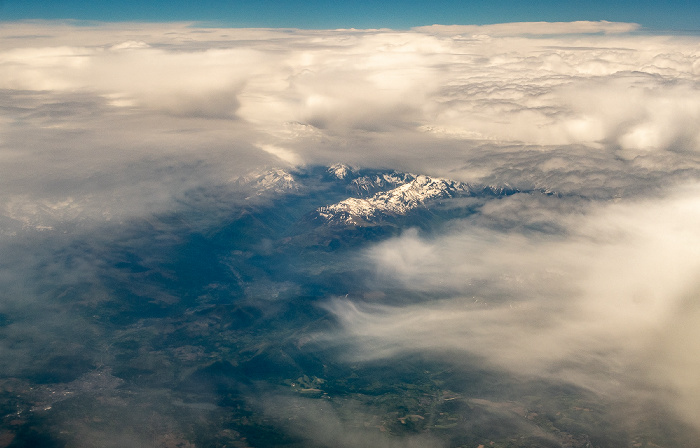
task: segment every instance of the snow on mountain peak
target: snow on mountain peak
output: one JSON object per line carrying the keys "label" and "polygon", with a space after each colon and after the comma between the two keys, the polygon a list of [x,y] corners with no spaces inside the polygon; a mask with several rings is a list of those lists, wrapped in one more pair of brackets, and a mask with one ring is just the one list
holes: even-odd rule
{"label": "snow on mountain peak", "polygon": [[279,168],[275,168],[264,171],[258,171],[250,173],[237,181],[241,183],[253,185],[256,192],[260,194],[267,192],[281,193],[299,190],[299,186],[294,176],[285,170]]}
{"label": "snow on mountain peak", "polygon": [[517,191],[507,186],[475,186],[449,179],[391,171],[365,170],[338,163],[323,169],[325,173],[319,179],[316,169],[297,172],[293,175],[281,168],[277,168],[253,172],[237,181],[246,188],[254,190],[257,196],[270,193],[282,195],[293,192],[306,191],[307,186],[312,189],[330,182],[334,184],[329,191],[340,191],[344,187],[346,193],[349,197],[336,203],[317,208],[312,216],[327,224],[360,226],[379,223],[386,219],[405,215],[414,210],[422,207],[430,209],[443,199],[447,199],[475,195],[502,195]]}
{"label": "snow on mountain peak", "polygon": [[355,173],[356,169],[345,164],[340,163],[336,163],[328,168],[327,172],[336,178],[342,180]]}
{"label": "snow on mountain peak", "polygon": [[365,222],[370,222],[383,215],[404,215],[412,210],[425,205],[427,201],[443,198],[453,197],[460,192],[469,192],[469,185],[460,182],[439,178],[433,178],[422,175],[416,177],[409,175],[409,181],[400,185],[393,189],[379,192],[368,198],[349,198],[332,205],[319,208],[317,212],[320,217],[328,223],[349,224],[356,225]]}

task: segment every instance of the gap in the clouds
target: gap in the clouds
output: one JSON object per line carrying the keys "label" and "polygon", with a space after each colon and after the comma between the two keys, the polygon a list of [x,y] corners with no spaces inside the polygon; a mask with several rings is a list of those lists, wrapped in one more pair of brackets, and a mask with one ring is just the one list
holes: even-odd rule
{"label": "gap in the clouds", "polygon": [[[332,325],[315,301],[352,291],[362,294],[362,281],[368,274],[356,256],[357,248],[373,239],[396,235],[396,229],[385,233],[299,234],[288,230],[319,206],[347,197],[346,189],[334,190],[317,184],[311,171],[302,194],[284,194],[279,197],[254,196],[258,191],[239,191],[229,188],[199,189],[185,192],[174,212],[162,212],[118,222],[68,224],[49,231],[26,230],[17,237],[26,259],[7,271],[16,277],[12,283],[25,285],[17,290],[8,290],[4,335],[33,360],[18,358],[5,363],[10,374],[19,378],[20,407],[54,409],[53,415],[81,414],[94,406],[89,397],[97,381],[92,371],[109,380],[106,391],[129,401],[130,389],[170,388],[177,398],[152,397],[157,408],[173,400],[194,400],[195,407],[243,406],[250,380],[277,382],[305,375],[323,376],[322,362],[298,342]],[[20,418],[21,428],[33,431],[38,421]],[[89,412],[101,419],[116,406]],[[329,245],[328,238],[346,238],[339,246]],[[60,419],[48,426],[78,423]],[[34,440],[20,432],[16,436],[24,440]],[[258,426],[246,428],[252,435]]]}

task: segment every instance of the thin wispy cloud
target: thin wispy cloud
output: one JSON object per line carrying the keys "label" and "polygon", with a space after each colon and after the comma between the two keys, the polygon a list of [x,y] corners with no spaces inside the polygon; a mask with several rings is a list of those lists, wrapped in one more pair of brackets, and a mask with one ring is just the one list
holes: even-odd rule
{"label": "thin wispy cloud", "polygon": [[[347,333],[339,337],[354,337],[360,348],[351,355],[363,359],[376,359],[418,352],[442,356],[459,365],[475,354],[486,363],[516,375],[540,377],[574,384],[607,396],[645,395],[646,390],[662,390],[661,396],[692,424],[698,421],[696,389],[687,372],[696,371],[692,330],[698,314],[695,300],[698,290],[696,274],[700,266],[697,240],[698,200],[696,187],[659,200],[612,205],[588,210],[585,217],[564,213],[555,218],[565,231],[558,236],[499,231],[466,222],[438,238],[421,238],[415,231],[378,245],[366,253],[380,274],[376,284],[424,293],[427,301],[402,305],[367,302],[358,304],[348,300],[334,300],[328,306],[339,318]],[[512,219],[512,209],[501,219]]]}

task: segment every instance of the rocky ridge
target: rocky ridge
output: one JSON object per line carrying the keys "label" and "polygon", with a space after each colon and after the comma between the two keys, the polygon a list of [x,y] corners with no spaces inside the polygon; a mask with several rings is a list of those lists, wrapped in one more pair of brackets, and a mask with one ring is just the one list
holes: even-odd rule
{"label": "rocky ridge", "polygon": [[477,196],[497,197],[512,194],[519,191],[507,185],[497,186],[478,186],[450,179],[394,171],[382,170],[362,169],[339,163],[326,168],[316,167],[289,172],[278,168],[252,173],[238,181],[259,195],[267,193],[280,194],[297,193],[308,190],[308,183],[319,188],[334,189],[336,195],[345,193],[346,198],[334,203],[316,208],[309,217],[317,223],[334,226],[360,226],[375,225],[410,213],[418,209],[432,210],[444,200]]}
{"label": "rocky ridge", "polygon": [[352,181],[360,181],[354,185],[365,185],[364,192],[378,185],[383,186],[389,183],[399,185],[387,191],[380,191],[367,198],[357,197],[351,197],[332,205],[320,207],[316,211],[320,219],[330,224],[359,225],[369,223],[390,216],[404,215],[411,211],[420,207],[426,207],[430,202],[441,199],[451,198],[471,192],[472,188],[468,184],[451,180],[420,175],[416,176],[405,173],[390,173],[382,176],[378,175],[373,179],[367,176]]}

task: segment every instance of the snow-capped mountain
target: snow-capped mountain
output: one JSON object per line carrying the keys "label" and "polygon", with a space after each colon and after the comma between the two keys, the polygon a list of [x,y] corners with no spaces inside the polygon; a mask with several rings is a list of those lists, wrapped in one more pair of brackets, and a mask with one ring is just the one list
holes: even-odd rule
{"label": "snow-capped mountain", "polygon": [[326,170],[332,179],[347,182],[346,189],[348,193],[354,196],[366,197],[371,196],[380,191],[388,190],[407,183],[415,179],[415,176],[409,173],[401,173],[394,171],[389,172],[361,170],[358,168],[339,163],[331,166]]}
{"label": "snow-capped mountain", "polygon": [[352,180],[346,189],[350,193],[357,196],[365,197],[373,195],[380,191],[395,188],[415,180],[415,176],[409,173],[388,172],[390,173],[377,173],[358,177]]}
{"label": "snow-capped mountain", "polygon": [[[409,215],[420,208],[435,213],[439,209],[453,209],[461,207],[458,202],[446,202],[452,199],[471,197],[493,198],[518,192],[508,185],[494,186],[474,185],[448,179],[387,170],[363,169],[339,163],[326,167],[316,167],[298,168],[291,172],[277,168],[251,173],[237,181],[256,196],[271,194],[275,197],[289,197],[298,208],[302,203],[313,204],[306,217],[315,223],[309,230],[320,225],[361,227],[387,224],[394,225],[397,218]],[[298,231],[303,233],[309,221],[299,222]],[[328,205],[318,206],[326,201]]]}
{"label": "snow-capped mountain", "polygon": [[251,187],[257,194],[261,194],[269,192],[276,193],[284,193],[292,191],[299,191],[300,185],[292,174],[283,169],[276,168],[267,170],[253,172],[235,181],[239,184]]}
{"label": "snow-capped mountain", "polygon": [[96,201],[92,196],[86,195],[81,197],[67,197],[59,199],[33,198],[29,196],[17,196],[4,203],[0,203],[0,234],[12,235],[21,230],[40,231],[51,231],[59,229],[65,230],[72,225],[96,219],[101,219],[108,221],[113,217],[108,207],[102,208],[95,205]]}
{"label": "snow-capped mountain", "polygon": [[330,166],[326,171],[333,177],[342,180],[354,175],[357,171],[357,169],[348,165],[340,163],[335,164]]}
{"label": "snow-capped mountain", "polygon": [[[408,174],[390,173],[386,181],[402,184],[397,187],[387,191],[381,191],[368,198],[351,197],[332,205],[321,207],[317,210],[318,215],[323,221],[333,224],[359,225],[372,222],[384,217],[403,215],[417,208],[427,206],[430,202],[441,199],[450,198],[470,192],[471,188],[468,184],[446,179],[429,177],[423,175],[415,176]],[[378,175],[376,179],[381,179]],[[405,183],[401,183],[405,179]]]}

